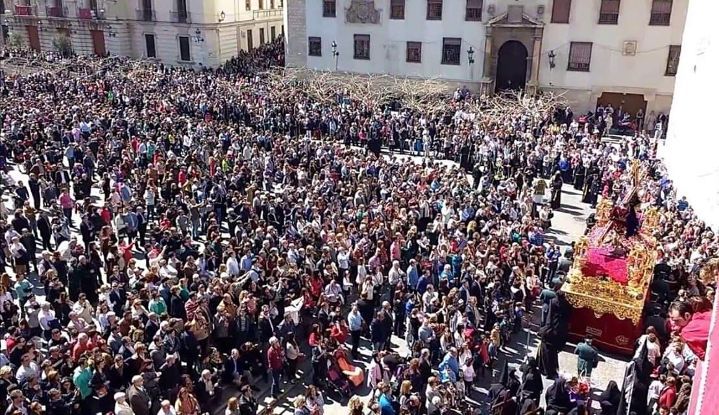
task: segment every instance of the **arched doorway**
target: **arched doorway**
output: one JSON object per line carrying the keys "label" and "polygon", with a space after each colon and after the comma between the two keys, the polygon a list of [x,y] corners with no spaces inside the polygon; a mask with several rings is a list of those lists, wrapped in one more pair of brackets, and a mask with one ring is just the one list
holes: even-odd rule
{"label": "arched doorway", "polygon": [[528,52],[525,46],[520,42],[515,40],[511,40],[504,43],[499,49],[496,76],[496,91],[511,89],[524,89],[526,82]]}

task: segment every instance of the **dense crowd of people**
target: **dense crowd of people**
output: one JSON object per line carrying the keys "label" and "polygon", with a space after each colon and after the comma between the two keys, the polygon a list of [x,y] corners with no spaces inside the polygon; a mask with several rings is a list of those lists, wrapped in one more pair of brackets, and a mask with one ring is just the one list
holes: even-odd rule
{"label": "dense crowd of people", "polygon": [[[539,336],[556,346],[566,342],[566,302],[560,289],[573,255],[545,237],[566,182],[583,191],[583,201],[595,205],[600,197],[622,202],[631,186],[630,161],[639,160],[650,175],[637,194],[641,205],[661,207],[661,253],[646,339],[642,338],[635,364],[649,356],[653,378],[643,413],[685,413],[694,357],[665,319],[683,328],[714,296],[695,276],[705,260],[716,254],[717,239],[677,196],[655,155],[655,138],[641,133],[615,146],[601,139],[591,118],[580,122],[564,106],[538,112],[530,106],[512,108],[499,118],[467,113],[476,96],[459,89],[440,110],[430,113],[367,104],[338,92],[337,103],[318,103],[299,90],[277,90],[261,70],[283,62],[280,40],[233,59],[220,69],[197,71],[107,57],[89,75],[66,77],[62,71],[2,76],[0,83],[0,177],[7,202],[1,204],[0,301],[5,348],[0,358],[0,407],[8,414],[196,415],[223,407],[227,415],[254,414],[258,410],[257,380],[272,382],[271,395],[278,398],[288,383],[303,382],[307,390],[293,402],[296,415],[322,415],[326,393],[339,393],[351,414],[442,414],[466,406],[466,397],[479,394],[474,385],[500,369],[495,364],[513,335],[521,331],[537,300],[545,306]],[[575,398],[578,377],[564,375],[554,363],[530,358],[516,371],[505,367],[488,395],[492,414],[584,414],[587,403]],[[602,414],[616,414],[621,395],[615,382],[602,394]],[[415,160],[377,154],[381,146],[424,156]],[[402,355],[393,350],[392,335],[405,339],[411,354]],[[298,368],[304,359],[311,360],[310,375],[299,377]],[[369,402],[356,395],[366,384],[374,391]],[[555,382],[544,392],[542,375]],[[221,402],[229,388],[234,396]],[[682,302],[667,304],[676,294]]]}

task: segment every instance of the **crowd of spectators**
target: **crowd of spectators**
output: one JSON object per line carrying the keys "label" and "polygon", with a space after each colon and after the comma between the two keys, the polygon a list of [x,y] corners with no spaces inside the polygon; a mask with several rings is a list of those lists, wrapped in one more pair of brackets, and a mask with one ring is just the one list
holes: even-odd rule
{"label": "crowd of spectators", "polygon": [[[595,204],[600,197],[621,201],[630,185],[628,163],[640,159],[650,178],[638,193],[643,206],[661,206],[662,272],[654,317],[662,320],[662,307],[679,287],[688,300],[711,293],[695,277],[702,263],[716,253],[716,238],[676,195],[654,153],[656,140],[641,133],[617,146],[602,140],[590,124],[580,125],[563,105],[540,113],[513,109],[500,118],[467,116],[471,94],[459,89],[439,112],[426,113],[400,108],[370,107],[353,98],[319,104],[301,92],[279,90],[260,72],[283,61],[281,40],[230,60],[222,69],[197,71],[117,58],[71,60],[70,65],[96,65],[86,75],[69,77],[62,71],[4,75],[0,81],[0,177],[7,202],[0,204],[1,245],[0,312],[4,342],[0,374],[0,404],[7,414],[162,414],[195,415],[224,407],[227,415],[257,413],[257,381],[271,382],[271,395],[276,398],[293,382],[305,383],[307,391],[293,402],[296,414],[322,415],[325,393],[337,393],[348,402],[349,413],[436,414],[467,406],[465,396],[479,396],[474,384],[499,370],[494,366],[513,334],[522,330],[537,298],[551,306],[570,261],[571,250],[562,251],[544,233],[552,227],[553,209],[561,208],[562,184],[570,182],[583,191],[585,202]],[[662,384],[648,387],[659,407],[682,412],[693,356],[661,327],[655,324],[646,341]],[[543,380],[538,363],[530,358],[521,368],[521,376],[507,368],[489,395],[493,414],[538,413]],[[573,379],[552,373],[545,406],[547,413],[586,413],[571,398]],[[373,143],[423,155],[414,160],[364,151]],[[402,356],[392,348],[392,335],[405,339],[411,354]],[[369,403],[354,395],[366,384],[375,391]],[[613,414],[616,384],[607,397],[606,414]],[[306,359],[311,361],[310,374],[299,377],[297,368]],[[234,396],[227,402],[219,401],[229,388]]]}

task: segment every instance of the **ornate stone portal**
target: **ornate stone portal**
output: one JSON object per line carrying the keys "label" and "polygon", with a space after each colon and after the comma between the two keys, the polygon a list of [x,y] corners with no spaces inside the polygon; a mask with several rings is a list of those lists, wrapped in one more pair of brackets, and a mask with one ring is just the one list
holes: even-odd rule
{"label": "ornate stone portal", "polygon": [[379,24],[380,20],[381,10],[375,8],[375,4],[374,0],[352,0],[350,7],[346,9],[346,23]]}

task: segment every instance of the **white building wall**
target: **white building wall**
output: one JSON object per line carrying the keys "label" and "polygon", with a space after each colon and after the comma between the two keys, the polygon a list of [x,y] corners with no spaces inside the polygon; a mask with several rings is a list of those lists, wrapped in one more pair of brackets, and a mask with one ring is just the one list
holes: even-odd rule
{"label": "white building wall", "polygon": [[[345,13],[352,0],[337,0],[337,17],[322,17],[322,1],[306,1],[306,36],[301,37],[301,31],[287,32],[290,45],[295,42],[302,44],[303,48],[289,46],[288,51],[305,54],[307,68],[323,70],[334,70],[335,64],[330,45],[335,40],[340,53],[337,64],[338,70],[363,73],[384,73],[404,76],[433,78],[438,77],[449,80],[470,81],[479,81],[482,75],[481,61],[477,60],[484,50],[484,25],[480,22],[466,22],[463,2],[445,1],[442,21],[426,20],[426,4],[422,2],[407,1],[404,20],[390,20],[389,2],[375,1],[375,7],[381,11],[379,24],[359,24],[345,23]],[[441,65],[442,46],[444,37],[462,38],[460,65]],[[354,34],[370,34],[370,60],[354,59]],[[409,40],[422,42],[422,63],[406,63],[406,44]],[[308,56],[308,37],[322,37],[322,57]],[[288,0],[288,19],[293,19],[293,13],[302,12],[295,5],[305,3],[304,0]],[[471,46],[475,52],[476,63],[470,68],[466,51]],[[287,62],[303,61],[304,56]],[[295,23],[293,29],[298,29]]]}
{"label": "white building wall", "polygon": [[719,142],[713,132],[714,120],[716,116],[716,98],[719,94],[719,85],[716,81],[716,77],[719,72],[719,28],[714,19],[719,13],[719,3],[715,0],[691,0],[682,45],[682,53],[676,82],[666,143],[661,152],[669,171],[669,177],[674,181],[679,197],[686,196],[700,219],[710,224],[716,233],[719,228],[719,164],[716,159],[719,152]]}
{"label": "white building wall", "polygon": [[[588,97],[588,104],[594,105],[602,92],[643,93],[648,103],[647,111],[665,112],[669,110],[675,77],[665,75],[669,45],[681,45],[688,0],[674,0],[670,26],[649,26],[652,0],[641,0],[621,1],[618,25],[597,24],[599,18],[600,0],[576,0],[572,2],[569,24],[551,23],[551,1],[548,0],[547,9],[544,18],[545,26],[542,47],[542,61],[540,71],[540,86],[549,88],[568,89],[570,98],[576,96]],[[590,72],[567,71],[571,41],[582,42],[593,42]],[[623,56],[624,41],[637,41],[637,52],[635,56]],[[551,69],[547,58],[549,51],[554,51],[556,67]],[[593,109],[589,106],[581,110]]]}
{"label": "white building wall", "polygon": [[[652,0],[621,0],[618,25],[599,25],[600,0],[574,0],[571,5],[570,22],[566,24],[551,23],[553,0],[484,0],[481,22],[465,21],[465,2],[460,0],[444,0],[442,21],[427,21],[425,0],[406,0],[405,20],[390,20],[390,1],[375,0],[375,7],[381,10],[380,24],[345,24],[345,12],[352,0],[337,0],[337,17],[322,17],[322,1],[286,0],[287,14],[285,21],[288,30],[286,62],[288,66],[334,71],[335,64],[330,45],[333,40],[337,42],[340,54],[337,64],[338,70],[362,73],[385,73],[414,77],[436,77],[476,86],[483,77],[486,28],[488,20],[506,13],[509,5],[522,5],[525,15],[544,24],[539,66],[539,87],[565,94],[577,112],[593,109],[598,97],[604,92],[634,93],[643,94],[647,104],[647,111],[667,112],[670,106],[675,77],[665,76],[669,45],[680,45],[688,0],[674,0],[670,26],[649,26]],[[567,71],[569,48],[571,41],[589,41],[594,43],[590,72]],[[462,37],[462,53],[460,66],[441,64],[442,37]],[[369,34],[371,41],[371,60],[353,59],[353,34]],[[406,63],[406,41],[422,41],[422,63]],[[312,36],[322,37],[322,57],[308,56],[308,39]],[[637,41],[637,55],[622,56],[624,41]],[[471,46],[475,52],[475,64],[469,66],[466,51]],[[554,50],[556,67],[550,70],[548,56],[550,50]]]}
{"label": "white building wall", "polygon": [[[98,0],[98,9],[103,10],[105,19],[99,20],[83,20],[78,18],[78,8],[89,7],[89,0],[64,0],[63,4],[67,11],[67,17],[63,19],[52,19],[56,22],[70,23],[69,32],[74,51],[79,54],[94,54],[94,49],[90,29],[104,31],[106,51],[113,55],[141,58],[147,58],[145,34],[155,34],[156,59],[166,64],[188,66],[197,68],[201,65],[214,67],[237,55],[239,48],[248,49],[242,34],[249,29],[253,30],[255,47],[259,46],[259,29],[264,27],[266,43],[272,40],[272,28],[275,28],[275,37],[281,35],[283,23],[281,1],[275,0],[273,9],[271,0],[251,0],[250,9],[246,9],[245,0],[217,0],[187,1],[188,23],[173,22],[176,10],[176,0],[152,0],[155,21],[138,21],[138,12],[142,7],[142,0]],[[33,4],[42,23],[37,25],[41,49],[49,51],[54,50],[53,41],[57,34],[57,28],[46,20],[46,6],[54,0],[34,0]],[[12,12],[8,15],[10,31],[21,36],[25,46],[30,46],[25,24],[37,24],[35,18],[14,18],[14,6],[20,0],[6,0],[6,7]],[[180,61],[179,36],[189,36],[191,61]],[[199,42],[195,40],[197,29],[203,41]],[[263,1],[263,10],[258,12],[261,1]]]}

